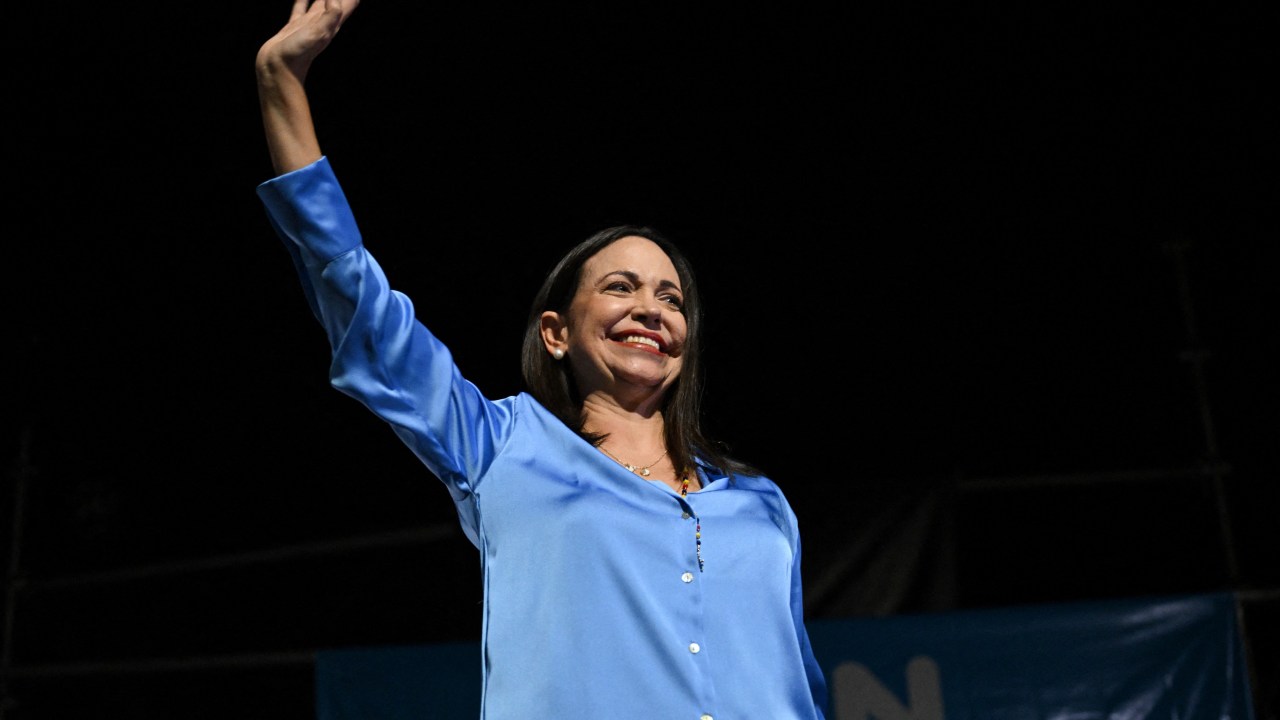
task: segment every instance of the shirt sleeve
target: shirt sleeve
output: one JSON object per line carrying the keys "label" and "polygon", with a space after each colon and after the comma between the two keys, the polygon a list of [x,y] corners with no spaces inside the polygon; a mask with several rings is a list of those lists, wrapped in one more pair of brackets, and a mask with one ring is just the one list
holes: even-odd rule
{"label": "shirt sleeve", "polygon": [[329,379],[334,388],[354,398],[391,425],[396,434],[447,487],[459,510],[463,527],[474,543],[478,524],[473,488],[510,434],[512,402],[491,402],[459,373],[447,348],[417,319],[411,299],[391,288],[383,270],[363,245],[352,211],[326,157],[312,164],[262,183],[257,190],[272,226],[292,256],[309,307],[325,331],[332,351]]}
{"label": "shirt sleeve", "polygon": [[792,565],[791,592],[791,611],[804,664],[804,669],[813,699],[816,715],[819,720],[824,720],[828,699],[828,691],[824,674],[813,652],[804,619],[801,565],[801,546],[797,529],[795,538],[795,556]]}

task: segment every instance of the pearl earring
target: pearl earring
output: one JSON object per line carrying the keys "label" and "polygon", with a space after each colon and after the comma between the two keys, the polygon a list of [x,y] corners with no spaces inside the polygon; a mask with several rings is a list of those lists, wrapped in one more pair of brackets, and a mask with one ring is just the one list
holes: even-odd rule
{"label": "pearl earring", "polygon": [[564,350],[560,348],[555,348],[552,352],[553,357],[557,360],[563,359],[564,355]]}

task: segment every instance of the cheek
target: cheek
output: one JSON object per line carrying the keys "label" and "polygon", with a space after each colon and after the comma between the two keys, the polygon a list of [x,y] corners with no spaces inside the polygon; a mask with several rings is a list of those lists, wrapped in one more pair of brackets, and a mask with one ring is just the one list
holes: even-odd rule
{"label": "cheek", "polygon": [[570,327],[580,333],[607,332],[616,323],[626,321],[630,313],[630,306],[621,302],[610,302],[608,298],[594,297],[588,300],[577,301],[569,308],[568,320]]}
{"label": "cheek", "polygon": [[575,338],[579,340],[592,333],[599,324],[596,312],[587,304],[576,303],[570,307],[565,319],[566,331],[571,339]]}
{"label": "cheek", "polygon": [[688,336],[688,328],[685,320],[682,315],[680,318],[672,321],[669,326],[672,342],[678,346],[682,352]]}

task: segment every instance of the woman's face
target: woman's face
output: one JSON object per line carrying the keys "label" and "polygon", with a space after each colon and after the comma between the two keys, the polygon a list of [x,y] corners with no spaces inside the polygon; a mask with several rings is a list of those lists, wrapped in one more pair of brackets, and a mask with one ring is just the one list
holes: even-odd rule
{"label": "woman's face", "polygon": [[655,242],[641,236],[626,236],[603,248],[584,263],[579,284],[565,319],[554,313],[544,314],[544,337],[547,337],[548,314],[558,320],[551,336],[558,347],[564,349],[583,397],[602,392],[624,402],[660,396],[679,376],[687,330],[682,290],[673,262]]}

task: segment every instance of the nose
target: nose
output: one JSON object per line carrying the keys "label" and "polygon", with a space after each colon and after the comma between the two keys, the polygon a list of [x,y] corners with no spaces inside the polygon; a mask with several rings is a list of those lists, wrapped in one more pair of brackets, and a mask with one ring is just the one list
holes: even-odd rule
{"label": "nose", "polygon": [[648,325],[656,325],[661,323],[663,309],[662,304],[654,293],[641,293],[636,296],[636,303],[632,313],[633,318]]}

